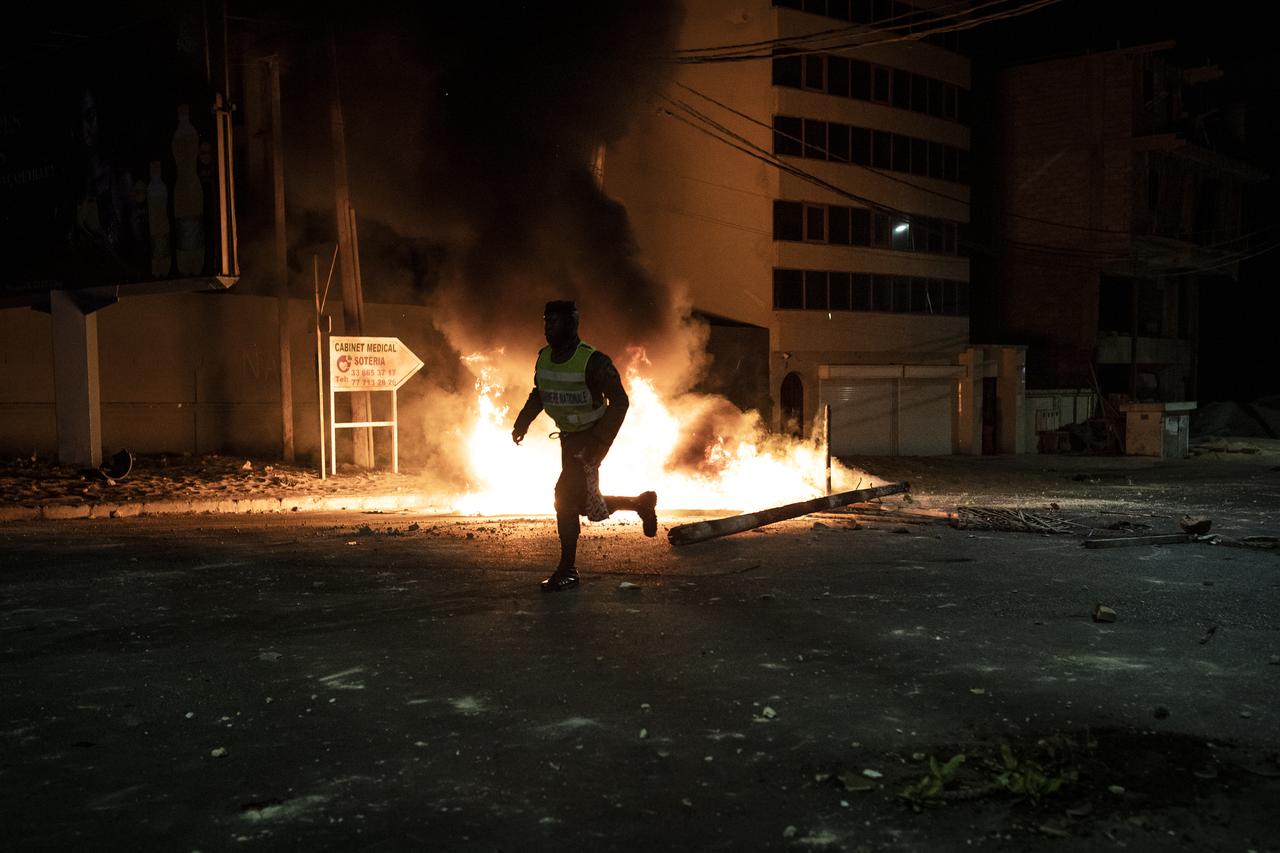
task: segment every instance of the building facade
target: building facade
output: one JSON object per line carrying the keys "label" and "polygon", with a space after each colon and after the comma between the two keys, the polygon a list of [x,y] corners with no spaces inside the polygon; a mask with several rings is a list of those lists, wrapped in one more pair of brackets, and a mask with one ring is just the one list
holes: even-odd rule
{"label": "building facade", "polygon": [[[993,399],[986,400],[988,451],[1016,449],[1020,351],[969,347],[969,269],[962,238],[969,216],[969,61],[941,38],[902,40],[903,27],[929,27],[927,11],[901,3],[710,0],[689,5],[673,81],[627,139],[609,149],[604,189],[627,205],[641,249],[658,274],[686,284],[695,308],[711,322],[711,390],[725,391],[736,403],[764,408],[774,429],[808,435],[827,404],[831,406],[833,451],[840,454],[915,455],[983,452],[983,396],[1007,395],[1008,425],[1000,431]],[[722,372],[727,351],[740,366],[743,343],[755,340],[766,388],[742,389],[740,368]]]}
{"label": "building facade", "polygon": [[[1201,294],[1231,281],[1247,244],[1241,225],[1242,198],[1247,186],[1265,176],[1232,155],[1243,142],[1243,113],[1222,99],[1221,72],[1212,67],[1181,68],[1174,58],[1174,43],[1166,42],[1047,61],[1006,69],[997,77],[999,187],[997,191],[998,327],[1005,336],[1028,345],[1027,394],[1049,400],[1066,398],[1077,392],[1100,394],[1115,401],[1190,401],[1196,399]],[[1053,428],[1056,418],[1044,416],[1040,426]]]}

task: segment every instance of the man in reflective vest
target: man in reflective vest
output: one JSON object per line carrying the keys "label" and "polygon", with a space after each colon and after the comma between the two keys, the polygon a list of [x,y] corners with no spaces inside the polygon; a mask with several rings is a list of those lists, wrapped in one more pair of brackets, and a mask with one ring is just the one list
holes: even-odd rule
{"label": "man in reflective vest", "polygon": [[645,536],[656,536],[656,493],[649,491],[634,497],[600,496],[595,478],[598,466],[608,452],[622,424],[630,402],[610,357],[581,341],[578,336],[578,313],[574,301],[559,300],[546,303],[543,326],[548,345],[539,352],[535,374],[535,385],[515,422],[511,437],[517,445],[522,442],[533,420],[544,411],[555,421],[561,446],[562,470],[555,488],[555,506],[561,554],[557,569],[540,584],[548,592],[570,589],[577,585],[576,550],[580,529],[580,514],[599,521],[615,510],[633,510],[640,515]]}

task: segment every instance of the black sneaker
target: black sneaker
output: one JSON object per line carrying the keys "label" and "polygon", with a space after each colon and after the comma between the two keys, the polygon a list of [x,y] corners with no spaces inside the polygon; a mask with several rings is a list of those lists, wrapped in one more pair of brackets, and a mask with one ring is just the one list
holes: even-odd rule
{"label": "black sneaker", "polygon": [[646,491],[639,496],[640,506],[637,511],[642,521],[644,536],[649,537],[655,537],[657,530],[656,505],[657,495],[652,491]]}
{"label": "black sneaker", "polygon": [[579,578],[576,568],[562,569],[558,568],[548,577],[541,582],[540,586],[543,592],[557,592],[575,588],[579,582]]}

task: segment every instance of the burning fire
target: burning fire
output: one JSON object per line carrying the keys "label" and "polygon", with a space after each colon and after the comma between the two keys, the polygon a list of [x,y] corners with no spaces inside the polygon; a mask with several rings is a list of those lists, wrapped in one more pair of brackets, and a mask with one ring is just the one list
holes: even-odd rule
{"label": "burning fire", "polygon": [[[659,509],[715,509],[745,511],[809,499],[826,493],[825,448],[820,444],[767,435],[752,416],[738,413],[736,434],[708,434],[695,465],[675,463],[676,451],[688,440],[688,428],[705,396],[687,395],[664,402],[650,379],[642,375],[643,353],[638,353],[625,373],[630,406],[622,429],[601,468],[602,493],[628,496],[655,489],[659,497]],[[551,514],[552,491],[560,470],[560,443],[549,436],[556,428],[545,414],[538,415],[521,447],[512,443],[511,432],[516,412],[524,403],[526,388],[507,394],[490,359],[478,354],[465,359],[476,373],[477,414],[464,439],[472,480],[472,490],[456,502],[458,511],[476,514]],[[870,478],[832,461],[832,490],[839,491],[873,484]]]}

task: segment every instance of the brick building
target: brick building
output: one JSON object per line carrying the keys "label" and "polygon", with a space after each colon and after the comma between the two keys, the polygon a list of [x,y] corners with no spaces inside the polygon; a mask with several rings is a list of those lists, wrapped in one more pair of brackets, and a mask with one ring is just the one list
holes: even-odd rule
{"label": "brick building", "polygon": [[1047,397],[1100,392],[1110,397],[1158,401],[1196,400],[1199,300],[1216,284],[1233,278],[1242,253],[1241,200],[1247,186],[1265,176],[1233,155],[1243,141],[1243,113],[1222,102],[1221,72],[1214,67],[1182,68],[1173,59],[1174,43],[1166,42],[1035,63],[1004,70],[997,77],[996,298],[996,326],[1001,336],[1027,345],[1027,395]]}

